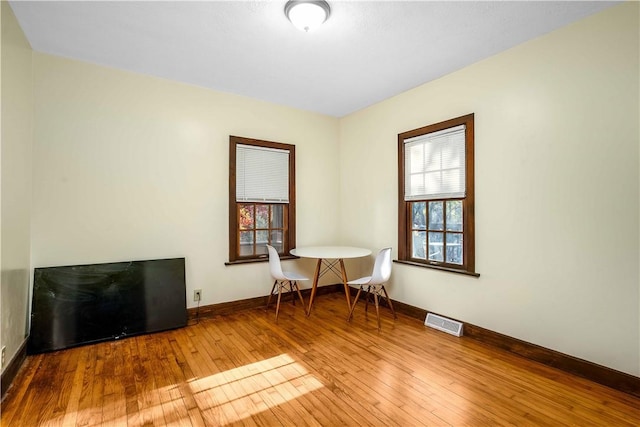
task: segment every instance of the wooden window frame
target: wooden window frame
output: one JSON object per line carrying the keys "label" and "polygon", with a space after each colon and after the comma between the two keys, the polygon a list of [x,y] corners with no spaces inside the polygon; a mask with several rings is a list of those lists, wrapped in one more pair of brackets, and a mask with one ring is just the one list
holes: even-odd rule
{"label": "wooden window frame", "polygon": [[289,253],[296,245],[296,230],[295,175],[295,145],[235,136],[229,136],[229,143],[229,258],[229,264],[263,261],[269,259],[267,254],[254,254],[250,256],[240,256],[239,251],[240,247],[239,238],[240,233],[239,214],[239,204],[255,204],[274,205],[280,203],[270,202],[236,202],[236,145],[245,145],[289,151],[289,194],[289,201],[286,205],[284,211],[283,238],[283,251],[279,254],[283,257],[290,257]]}
{"label": "wooden window frame", "polygon": [[[474,179],[474,113],[441,122],[398,134],[398,261],[404,263],[454,272],[478,276],[475,270],[475,202]],[[466,194],[464,198],[437,199],[430,201],[451,200],[463,200],[463,265],[421,259],[411,257],[411,247],[412,243],[411,236],[412,229],[411,224],[411,203],[429,200],[419,200],[405,201],[405,141],[412,138],[454,127],[465,124],[465,176]]]}

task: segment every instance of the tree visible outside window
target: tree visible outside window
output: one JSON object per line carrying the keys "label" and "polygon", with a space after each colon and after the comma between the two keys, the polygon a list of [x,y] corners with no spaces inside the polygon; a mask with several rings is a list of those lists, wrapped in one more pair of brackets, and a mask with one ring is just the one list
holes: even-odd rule
{"label": "tree visible outside window", "polygon": [[474,201],[474,114],[465,116],[398,134],[399,184],[399,260],[459,272],[475,274]]}
{"label": "tree visible outside window", "polygon": [[267,244],[274,246],[280,254],[285,255],[295,246],[295,145],[230,136],[229,218],[229,262],[246,261],[268,257]]}

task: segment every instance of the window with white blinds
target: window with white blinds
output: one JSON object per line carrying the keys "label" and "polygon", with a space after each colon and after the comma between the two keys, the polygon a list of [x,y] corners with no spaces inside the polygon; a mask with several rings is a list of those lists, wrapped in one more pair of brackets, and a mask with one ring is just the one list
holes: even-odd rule
{"label": "window with white blinds", "polygon": [[405,193],[404,197],[405,201],[420,200],[429,200],[453,198],[464,198],[466,190],[465,185],[465,124],[422,135],[405,140]]}
{"label": "window with white blinds", "polygon": [[239,264],[261,260],[267,260],[267,245],[274,246],[282,256],[287,256],[292,248],[296,246],[295,145],[229,135],[229,264]]}
{"label": "window with white blinds", "polygon": [[237,144],[236,149],[236,202],[245,202],[289,203],[289,151],[278,149]]}
{"label": "window with white blinds", "polygon": [[474,137],[474,113],[432,124],[398,134],[398,261],[475,276],[475,244]]}

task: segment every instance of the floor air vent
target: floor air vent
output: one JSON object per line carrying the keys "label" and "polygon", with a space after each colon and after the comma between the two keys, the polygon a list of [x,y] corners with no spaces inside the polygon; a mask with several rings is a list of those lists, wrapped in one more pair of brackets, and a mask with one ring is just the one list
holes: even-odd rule
{"label": "floor air vent", "polygon": [[430,313],[428,313],[425,321],[425,325],[453,335],[459,337],[463,335],[463,323],[456,321],[437,315]]}

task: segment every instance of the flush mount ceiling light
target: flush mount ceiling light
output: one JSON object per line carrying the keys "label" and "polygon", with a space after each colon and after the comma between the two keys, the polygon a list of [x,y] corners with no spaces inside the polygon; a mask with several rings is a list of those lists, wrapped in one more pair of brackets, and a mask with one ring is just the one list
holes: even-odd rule
{"label": "flush mount ceiling light", "polygon": [[287,18],[291,21],[294,26],[303,31],[308,32],[313,30],[318,27],[327,20],[330,14],[330,6],[325,0],[289,0],[285,5],[284,11]]}

